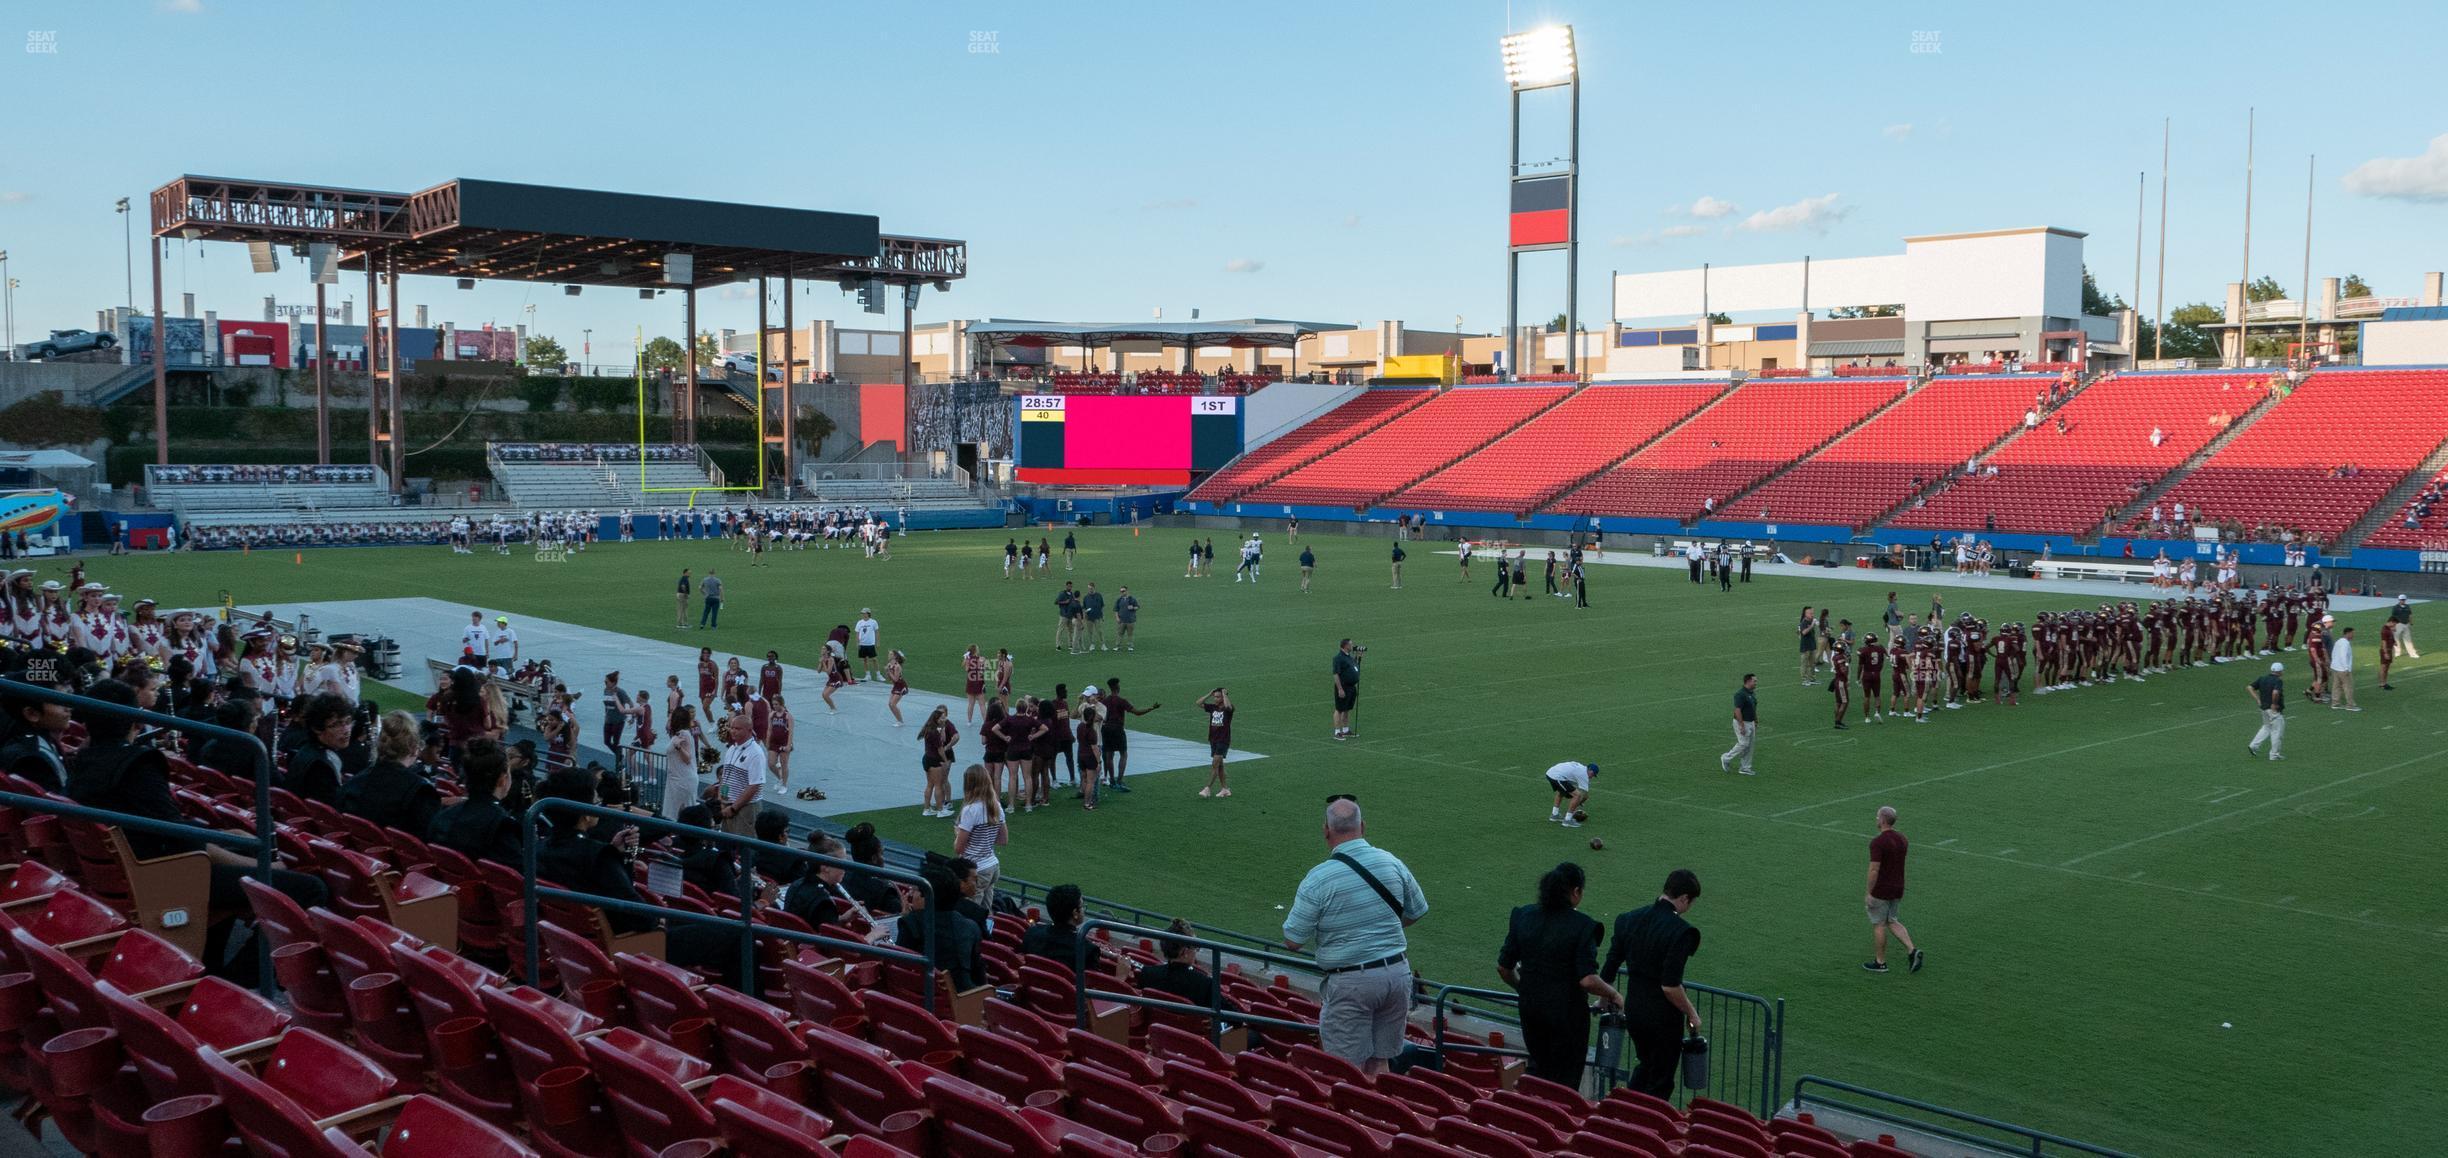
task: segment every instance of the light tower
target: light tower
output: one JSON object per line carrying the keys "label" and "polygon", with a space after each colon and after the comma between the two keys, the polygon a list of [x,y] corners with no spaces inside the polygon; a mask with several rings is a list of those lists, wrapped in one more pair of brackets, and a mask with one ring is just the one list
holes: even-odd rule
{"label": "light tower", "polygon": [[[1562,249],[1566,258],[1566,367],[1571,372],[1579,372],[1577,296],[1578,69],[1573,34],[1570,25],[1553,25],[1505,36],[1501,42],[1505,74],[1512,100],[1509,169],[1508,291],[1506,346],[1510,372],[1518,376],[1523,362],[1519,332],[1519,265],[1522,253]],[[1543,163],[1525,175],[1521,154],[1522,93],[1553,87],[1569,88],[1570,120],[1567,152],[1561,173]]]}

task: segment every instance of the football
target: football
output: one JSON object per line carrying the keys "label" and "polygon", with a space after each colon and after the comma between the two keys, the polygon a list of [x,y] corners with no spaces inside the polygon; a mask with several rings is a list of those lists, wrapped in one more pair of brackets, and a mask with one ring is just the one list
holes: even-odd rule
{"label": "football", "polygon": [[1588,815],[1586,810],[1576,810],[1572,815],[1572,819],[1577,823],[1586,822]]}
{"label": "football", "polygon": [[1589,842],[1589,847],[1593,850],[1603,850],[1605,846],[1602,838],[1596,837],[1592,837]]}

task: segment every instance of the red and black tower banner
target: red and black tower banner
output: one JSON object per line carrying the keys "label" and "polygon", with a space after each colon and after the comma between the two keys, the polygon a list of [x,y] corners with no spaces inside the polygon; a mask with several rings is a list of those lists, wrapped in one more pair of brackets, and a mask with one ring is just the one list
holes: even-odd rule
{"label": "red and black tower banner", "polygon": [[1570,204],[1570,175],[1514,180],[1511,185],[1509,245],[1516,248],[1567,244],[1571,239]]}

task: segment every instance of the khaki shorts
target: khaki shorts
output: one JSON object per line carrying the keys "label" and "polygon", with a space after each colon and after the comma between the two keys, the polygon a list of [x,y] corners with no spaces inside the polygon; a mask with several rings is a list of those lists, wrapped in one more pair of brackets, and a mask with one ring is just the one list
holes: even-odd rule
{"label": "khaki shorts", "polygon": [[1901,899],[1887,899],[1869,898],[1866,904],[1867,915],[1870,923],[1874,927],[1891,923],[1896,920]]}
{"label": "khaki shorts", "polygon": [[1407,964],[1398,964],[1326,976],[1321,990],[1320,1043],[1325,1051],[1358,1066],[1372,1060],[1390,1060],[1400,1053],[1413,992],[1412,973]]}

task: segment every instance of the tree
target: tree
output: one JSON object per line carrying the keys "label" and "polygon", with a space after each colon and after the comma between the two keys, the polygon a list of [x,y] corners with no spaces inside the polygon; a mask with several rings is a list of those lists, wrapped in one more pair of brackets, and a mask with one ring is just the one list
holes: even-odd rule
{"label": "tree", "polygon": [[543,412],[555,409],[564,391],[564,379],[557,376],[537,375],[521,379],[516,390],[529,412]]}
{"label": "tree", "polygon": [[702,333],[697,336],[696,349],[697,362],[701,370],[720,366],[721,354],[716,338],[711,333]]}
{"label": "tree", "polygon": [[2342,279],[2340,294],[2341,299],[2351,299],[2377,296],[2370,285],[2358,274],[2349,273]]}
{"label": "tree", "polygon": [[648,371],[678,371],[685,363],[685,351],[677,341],[667,337],[658,337],[647,342],[642,349],[642,356]]}
{"label": "tree", "polygon": [[1707,316],[1709,322],[1713,325],[1731,325],[1730,315],[1722,312],[1712,311]]}
{"label": "tree", "polygon": [[1559,312],[1550,321],[1547,328],[1552,332],[1561,332],[1567,327],[1567,319],[1565,313]]}
{"label": "tree", "polygon": [[528,366],[547,368],[556,372],[568,362],[567,351],[558,341],[550,337],[538,335],[528,339],[525,345],[525,360]]}
{"label": "tree", "polygon": [[1882,318],[1899,316],[1901,312],[1901,305],[1883,305],[1838,307],[1830,310],[1827,315],[1831,319],[1839,319]]}
{"label": "tree", "polygon": [[2248,301],[2254,303],[2285,299],[2288,295],[2286,289],[2272,277],[2265,275],[2248,284],[2246,293]]}
{"label": "tree", "polygon": [[2103,294],[2086,264],[2082,274],[2082,313],[2087,316],[2110,317],[2128,307],[2120,296]]}
{"label": "tree", "polygon": [[2201,327],[2223,321],[2223,309],[2206,303],[2197,302],[2181,306],[2172,312],[2165,326],[2164,343],[2158,326],[2146,323],[2141,327],[2137,356],[2144,358],[2215,358],[2220,354],[2216,334]]}

